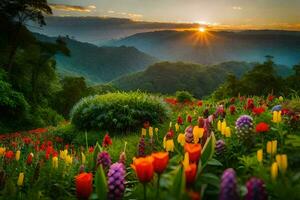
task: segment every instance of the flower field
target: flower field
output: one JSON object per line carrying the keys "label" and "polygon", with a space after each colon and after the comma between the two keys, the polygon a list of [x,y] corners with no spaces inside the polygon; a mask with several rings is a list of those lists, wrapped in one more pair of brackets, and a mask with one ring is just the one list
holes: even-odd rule
{"label": "flower field", "polygon": [[[242,199],[251,200],[282,199],[300,199],[300,131],[299,110],[289,106],[290,102],[299,102],[299,98],[287,99],[270,95],[266,98],[262,97],[236,97],[217,102],[210,100],[198,100],[179,102],[174,97],[166,98],[165,103],[170,107],[171,113],[169,120],[160,125],[153,125],[148,121],[143,123],[134,137],[130,138],[125,134],[116,135],[107,133],[100,130],[92,146],[90,142],[91,133],[87,132],[82,136],[84,142],[75,144],[66,142],[62,132],[61,137],[55,134],[57,127],[51,127],[0,135],[0,199],[181,199],[209,199],[232,200]],[[67,123],[63,126],[71,126]]]}

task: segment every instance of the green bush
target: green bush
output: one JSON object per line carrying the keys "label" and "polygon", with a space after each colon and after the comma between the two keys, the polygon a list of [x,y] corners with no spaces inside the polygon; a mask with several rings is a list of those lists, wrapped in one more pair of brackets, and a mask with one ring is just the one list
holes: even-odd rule
{"label": "green bush", "polygon": [[73,108],[71,112],[71,122],[79,129],[84,130],[88,130],[92,129],[97,130],[105,130],[114,132],[119,131],[131,131],[140,129],[142,125],[145,121],[149,121],[152,124],[162,123],[164,120],[168,118],[168,110],[166,106],[160,98],[139,92],[123,93],[119,92],[117,93],[110,93],[102,95],[97,95],[84,98],[77,103]]}
{"label": "green bush", "polygon": [[191,101],[193,98],[192,94],[191,94],[187,91],[177,91],[176,94],[176,100],[177,98],[178,102],[180,102],[183,103],[181,102]]}

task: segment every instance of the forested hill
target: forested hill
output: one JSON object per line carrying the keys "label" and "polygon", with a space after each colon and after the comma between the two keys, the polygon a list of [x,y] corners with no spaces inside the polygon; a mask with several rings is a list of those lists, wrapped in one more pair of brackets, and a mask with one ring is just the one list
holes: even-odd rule
{"label": "forested hill", "polygon": [[[92,44],[80,42],[69,38],[64,38],[64,42],[65,41],[70,51],[70,57],[63,56],[58,54],[56,56],[57,65],[58,69],[61,73],[76,74],[83,76],[89,80],[99,83],[111,81],[111,80],[123,75],[133,72],[139,71],[144,69],[148,66],[156,62],[157,59],[142,52],[133,47],[127,47],[123,46],[119,47],[98,47]],[[35,33],[35,36],[42,41],[53,42],[58,38],[43,35]]]}
{"label": "forested hill", "polygon": [[[246,72],[253,68],[258,63],[236,62],[227,62],[214,65],[203,65],[179,62],[174,63],[166,62],[160,62],[162,63],[157,63],[149,67],[144,71],[139,72],[124,76],[112,82],[116,87],[125,90],[134,90],[139,89],[145,91],[167,94],[172,94],[179,90],[187,90],[199,98],[209,94],[215,90],[218,86],[224,82],[228,74],[233,74],[240,77]],[[292,74],[292,70],[285,66],[279,65],[275,65],[275,68],[278,74],[285,76]]]}

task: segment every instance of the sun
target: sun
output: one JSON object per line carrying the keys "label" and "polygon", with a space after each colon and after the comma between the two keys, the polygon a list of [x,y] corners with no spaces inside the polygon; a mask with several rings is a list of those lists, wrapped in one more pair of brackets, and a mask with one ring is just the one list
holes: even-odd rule
{"label": "sun", "polygon": [[206,30],[204,27],[200,27],[199,26],[198,31],[203,33],[207,31]]}

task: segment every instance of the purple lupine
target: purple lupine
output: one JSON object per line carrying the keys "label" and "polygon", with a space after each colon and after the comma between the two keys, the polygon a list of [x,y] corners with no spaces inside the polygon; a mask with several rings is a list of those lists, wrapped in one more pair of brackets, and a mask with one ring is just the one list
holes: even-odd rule
{"label": "purple lupine", "polygon": [[141,136],[138,146],[138,157],[144,157],[145,155],[145,144],[146,146],[144,136]]}
{"label": "purple lupine", "polygon": [[236,124],[237,136],[244,141],[247,141],[248,144],[251,144],[251,141],[250,141],[253,135],[254,134],[250,134],[253,132],[253,118],[248,115],[242,115],[237,119]]}
{"label": "purple lupine", "polygon": [[224,170],[221,180],[221,185],[220,189],[219,200],[237,200],[239,199],[239,195],[237,189],[237,182],[236,175],[235,171],[231,168]]}
{"label": "purple lupine", "polygon": [[265,189],[265,185],[263,181],[263,180],[254,177],[247,181],[246,185],[247,189],[247,193],[245,199],[246,200],[267,200],[267,194]]}
{"label": "purple lupine", "polygon": [[97,168],[100,165],[102,165],[103,169],[107,170],[110,166],[112,162],[111,163],[111,158],[108,152],[104,151],[103,151],[99,153],[97,157]]}
{"label": "purple lupine", "polygon": [[125,168],[123,164],[118,162],[111,165],[108,174],[108,199],[112,199],[117,200],[122,199],[125,189],[125,175],[126,173]]}
{"label": "purple lupine", "polygon": [[226,146],[225,142],[221,139],[217,141],[215,146],[216,154],[219,155],[223,154],[226,148]]}
{"label": "purple lupine", "polygon": [[193,136],[194,138],[193,133],[193,126],[190,126],[186,128],[185,131],[185,139],[187,143],[193,143]]}

